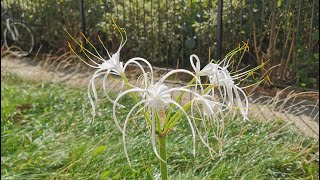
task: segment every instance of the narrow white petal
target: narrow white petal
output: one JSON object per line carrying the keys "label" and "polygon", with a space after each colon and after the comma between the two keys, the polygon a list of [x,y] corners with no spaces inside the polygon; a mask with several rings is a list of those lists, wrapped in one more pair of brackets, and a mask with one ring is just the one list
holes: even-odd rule
{"label": "narrow white petal", "polygon": [[[237,97],[236,99],[239,107],[240,109],[240,111],[245,120],[249,120],[247,116],[248,114],[248,100],[244,92],[240,88],[236,87],[234,89],[236,97]],[[238,90],[244,95],[245,101],[245,106],[244,108],[239,94],[237,90]]]}
{"label": "narrow white petal", "polygon": [[148,68],[149,66],[151,77],[150,75],[151,79],[151,84],[153,84],[153,68],[151,64],[145,59],[140,57],[136,57],[134,58],[133,58],[129,60],[125,63],[124,68],[125,68],[131,63],[133,62],[131,61],[137,61],[135,62],[140,61],[141,61],[147,64]]}
{"label": "narrow white petal", "polygon": [[203,88],[201,82],[201,80],[193,73],[187,70],[183,69],[175,69],[177,70],[173,70],[169,72],[161,78],[158,82],[158,83],[162,83],[163,84],[166,79],[170,76],[176,73],[185,73],[190,75],[194,77],[199,84],[200,85],[201,93],[202,95],[203,93]]}
{"label": "narrow white petal", "polygon": [[148,77],[147,79],[147,74],[144,69],[140,63],[133,59],[129,60],[124,66],[124,72],[128,64],[129,65],[130,63],[134,63],[135,64],[141,69],[144,79],[145,86],[147,87],[147,81]]}
{"label": "narrow white petal", "polygon": [[[211,157],[213,157],[212,152],[211,154],[212,150],[215,154],[217,154],[212,148],[211,146],[210,148],[209,142],[207,129],[206,122],[206,118],[202,115],[200,107],[196,103],[197,107],[197,108],[199,112],[202,125],[203,125],[205,136],[206,142],[203,138],[201,134],[201,133],[197,127],[197,125],[195,121],[195,119],[192,115],[193,124],[194,122],[196,130],[199,135],[200,139],[203,143],[208,149]],[[193,108],[191,108],[191,111],[193,111]],[[196,101],[194,102],[197,103]]]}
{"label": "narrow white petal", "polygon": [[106,88],[108,76],[109,76],[110,70],[107,70],[106,74],[104,76],[102,83],[103,89],[105,94],[107,94],[107,88]]}
{"label": "narrow white petal", "polygon": [[123,132],[123,131],[119,124],[116,114],[116,106],[118,105],[116,105],[121,98],[125,95],[129,93],[136,92],[142,92],[145,90],[138,88],[133,88],[135,89],[130,89],[123,92],[118,95],[118,96],[114,102],[116,102],[113,105],[113,118],[116,125],[118,129],[122,132]]}
{"label": "narrow white petal", "polygon": [[[105,94],[107,98],[110,102],[114,103],[114,99],[113,101],[108,94],[107,89],[106,85],[107,86],[108,75],[111,74],[110,70],[108,70],[104,77],[103,82],[103,89]],[[118,94],[121,92],[122,92],[123,86],[124,86],[124,82],[122,79],[122,82],[120,90]],[[125,106],[121,104],[117,103],[115,104],[121,108],[125,108]]]}
{"label": "narrow white petal", "polygon": [[[123,135],[122,138],[124,150],[127,160],[130,166],[131,166],[130,160],[128,154],[126,146],[126,140],[125,142],[126,133],[126,129],[129,118],[136,108],[147,101],[144,100],[140,102],[133,106],[127,115],[126,118],[123,128],[122,135]],[[143,109],[142,107],[139,111],[142,109]]]}
{"label": "narrow white petal", "polygon": [[184,107],[182,107],[176,102],[172,100],[170,100],[170,103],[174,104],[174,105],[180,109],[184,114],[187,119],[190,126],[192,132],[193,142],[193,154],[195,158],[195,151],[196,147],[195,149],[196,142],[195,133],[193,125],[188,115],[183,108]]}
{"label": "narrow white petal", "polygon": [[94,85],[92,86],[93,82],[94,83],[94,79],[101,75],[105,73],[106,72],[103,72],[99,70],[96,72],[95,72],[93,76],[90,80],[88,86],[88,96],[90,104],[91,104],[93,117],[95,117],[96,113],[95,112],[95,104],[93,99],[91,95],[90,88],[90,87],[93,87],[93,90],[92,88],[95,98],[96,103],[97,101],[97,97],[96,90]]}
{"label": "narrow white petal", "polygon": [[[198,74],[200,71],[200,61],[198,56],[194,54],[193,53],[190,57],[190,63],[196,74]],[[196,66],[194,63],[193,58],[197,59],[196,60]]]}

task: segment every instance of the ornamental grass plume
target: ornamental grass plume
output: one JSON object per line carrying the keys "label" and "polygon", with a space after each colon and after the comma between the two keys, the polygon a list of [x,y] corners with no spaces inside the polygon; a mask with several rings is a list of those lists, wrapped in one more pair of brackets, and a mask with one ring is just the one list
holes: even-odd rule
{"label": "ornamental grass plume", "polygon": [[[211,62],[202,69],[200,69],[200,59],[195,55],[190,55],[190,62],[195,72],[182,69],[171,70],[156,81],[154,77],[152,65],[145,59],[138,57],[130,58],[125,64],[120,58],[120,52],[127,40],[127,36],[126,31],[122,28],[118,27],[113,19],[114,26],[120,34],[122,39],[119,48],[116,53],[111,55],[99,37],[100,42],[106,51],[109,59],[104,59],[88,39],[82,34],[88,44],[93,48],[95,52],[91,52],[75,39],[67,32],[72,39],[80,48],[80,52],[76,52],[68,42],[71,51],[77,55],[84,63],[93,68],[97,69],[93,75],[88,85],[88,96],[92,109],[93,115],[95,115],[95,108],[98,99],[97,92],[94,81],[103,75],[103,88],[108,100],[113,103],[113,119],[118,129],[122,134],[122,138],[125,155],[131,165],[126,146],[126,131],[129,120],[133,120],[135,116],[142,115],[146,121],[149,129],[149,133],[153,151],[159,160],[161,176],[163,180],[168,179],[167,154],[167,142],[169,134],[179,125],[181,121],[187,121],[191,131],[193,148],[192,149],[193,155],[196,156],[196,139],[197,135],[201,142],[208,150],[212,158],[221,154],[223,142],[224,120],[227,118],[232,118],[239,112],[243,119],[248,120],[248,99],[244,91],[239,85],[242,80],[252,75],[257,69],[262,68],[264,64],[250,70],[241,72],[242,71],[230,72],[228,69],[233,62],[232,58],[237,52],[249,50],[246,43],[227,54],[225,58],[218,63]],[[185,86],[173,88],[167,86],[165,82],[171,75],[184,74],[192,77],[192,80]],[[120,79],[121,88],[116,98],[112,100],[107,92],[108,79],[112,76],[118,76]],[[126,68],[132,64],[136,65],[141,71],[141,83],[134,84],[130,84],[126,76]],[[136,104],[131,107],[120,104],[121,99],[129,94]],[[129,109],[125,119],[119,119],[117,112],[121,108]],[[194,97],[188,102],[183,104],[180,100],[182,96],[187,93]],[[201,76],[205,76],[209,78],[209,83],[205,83],[201,81]],[[89,60],[88,62],[82,59],[78,53],[82,52]],[[219,142],[219,150],[214,149],[214,142]],[[173,92],[178,92],[179,96],[175,98],[172,97]],[[126,90],[122,87],[126,86]]]}

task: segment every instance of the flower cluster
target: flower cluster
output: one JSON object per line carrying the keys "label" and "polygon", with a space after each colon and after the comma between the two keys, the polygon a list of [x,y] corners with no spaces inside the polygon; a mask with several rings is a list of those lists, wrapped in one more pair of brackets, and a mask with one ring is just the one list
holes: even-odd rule
{"label": "flower cluster", "polygon": [[[248,121],[248,110],[249,108],[248,99],[243,89],[238,84],[245,78],[251,75],[256,70],[262,67],[264,64],[248,71],[238,71],[232,72],[228,69],[234,62],[232,58],[237,52],[249,50],[246,43],[227,54],[224,59],[219,62],[212,61],[201,69],[199,57],[195,55],[190,55],[190,62],[194,72],[183,69],[172,70],[158,79],[154,75],[152,65],[145,59],[139,57],[135,57],[124,62],[120,60],[120,52],[127,40],[125,29],[120,28],[114,23],[122,38],[118,51],[111,56],[101,39],[100,41],[107,53],[109,58],[108,60],[104,59],[86,37],[86,41],[95,51],[95,53],[91,52],[75,39],[70,36],[81,48],[81,52],[90,60],[88,62],[82,59],[69,44],[70,49],[85,63],[91,67],[97,69],[90,80],[88,87],[88,96],[92,107],[93,115],[95,115],[95,108],[98,98],[95,82],[96,79],[103,76],[103,81],[102,85],[107,98],[113,103],[113,118],[116,125],[123,136],[123,140],[124,150],[129,163],[130,162],[126,146],[126,129],[130,119],[139,114],[143,115],[149,126],[152,147],[156,156],[162,161],[167,162],[158,152],[157,141],[161,138],[167,137],[167,134],[180,122],[186,119],[190,127],[193,145],[193,154],[195,155],[196,138],[197,134],[201,141],[208,149],[212,156],[219,153],[212,148],[213,146],[209,139],[213,138],[219,141],[223,136],[224,122],[225,118],[232,118],[238,114]],[[171,75],[182,74],[192,77],[192,79],[186,86],[171,88],[165,82]],[[141,83],[134,84],[130,84],[126,76],[126,70],[128,66],[134,64],[141,70]],[[116,98],[112,100],[107,91],[108,79],[113,76],[117,76],[120,80],[121,87]],[[121,99],[129,94],[133,99],[136,104],[131,107],[127,107],[121,104]],[[120,121],[116,113],[119,108],[128,108],[128,113],[125,119]],[[192,98],[188,103],[181,103],[180,99],[185,94],[190,94]],[[178,93],[179,97],[173,97],[173,93]],[[204,76],[210,82],[203,82]]]}

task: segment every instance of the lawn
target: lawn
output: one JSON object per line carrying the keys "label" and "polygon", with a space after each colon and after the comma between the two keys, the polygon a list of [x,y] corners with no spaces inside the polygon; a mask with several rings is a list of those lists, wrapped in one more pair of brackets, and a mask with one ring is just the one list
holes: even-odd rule
{"label": "lawn", "polygon": [[[1,72],[1,179],[143,179],[159,175],[158,161],[152,150],[151,141],[148,135],[148,129],[141,118],[133,119],[128,129],[128,152],[133,166],[129,166],[123,150],[121,133],[117,130],[112,117],[112,104],[103,100],[99,102],[98,115],[92,123],[91,109],[87,97],[87,90],[83,88],[74,88],[48,83],[27,81],[13,75]],[[293,131],[285,122],[278,120],[266,123],[254,119],[250,122],[245,122],[238,119],[226,122],[223,151],[222,155],[211,159],[204,147],[198,143],[195,159],[192,154],[191,134],[187,122],[183,121],[177,127],[169,136],[168,149],[169,174],[171,179],[286,179],[319,179],[319,142],[315,139],[307,138]],[[128,109],[121,109],[118,116],[123,118],[128,113]],[[128,96],[124,101],[128,104],[133,103]]]}

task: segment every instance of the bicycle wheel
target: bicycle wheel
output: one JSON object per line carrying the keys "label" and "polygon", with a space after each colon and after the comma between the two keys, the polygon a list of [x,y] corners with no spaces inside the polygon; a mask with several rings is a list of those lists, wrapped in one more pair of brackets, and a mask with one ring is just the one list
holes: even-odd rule
{"label": "bicycle wheel", "polygon": [[4,31],[4,43],[7,48],[12,52],[19,55],[20,56],[27,56],[32,50],[34,46],[34,39],[33,35],[31,31],[25,24],[18,22],[12,22],[11,21],[10,26],[11,31],[9,31],[7,27]]}

